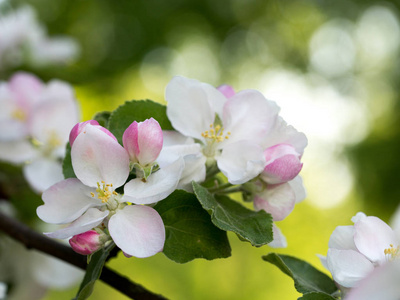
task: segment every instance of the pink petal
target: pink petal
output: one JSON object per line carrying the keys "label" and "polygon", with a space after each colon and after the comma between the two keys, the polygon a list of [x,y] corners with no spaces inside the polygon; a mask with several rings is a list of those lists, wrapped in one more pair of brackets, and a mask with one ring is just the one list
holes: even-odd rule
{"label": "pink petal", "polygon": [[232,86],[224,84],[225,85],[222,85],[216,88],[227,98],[230,98],[235,95],[235,92]]}
{"label": "pink petal", "polygon": [[115,189],[124,184],[129,174],[129,157],[126,151],[117,141],[102,130],[95,126],[87,124],[84,131],[76,138],[72,147],[71,152],[72,164],[76,175],[85,185],[95,187],[102,181],[108,184],[113,184]]}
{"label": "pink petal", "polygon": [[157,158],[162,148],[163,144],[163,135],[162,130],[158,122],[155,119],[151,118],[139,123],[135,121],[126,129],[123,135],[123,142],[124,148],[128,151],[130,158],[131,162],[139,162],[140,165],[145,166],[154,162]]}
{"label": "pink petal", "polygon": [[76,252],[83,255],[88,255],[93,253],[100,249],[103,245],[102,241],[101,240],[100,235],[97,231],[93,230],[90,230],[73,236],[69,241],[69,243],[72,249]]}
{"label": "pink petal", "polygon": [[119,211],[109,219],[108,228],[111,236],[118,247],[125,253],[129,255],[141,258],[151,256],[163,250],[165,239],[165,230],[163,222],[157,211],[150,207],[138,205],[130,205]]}
{"label": "pink petal", "polygon": [[91,120],[79,123],[78,123],[71,129],[69,137],[69,142],[72,147],[73,143],[78,135],[81,133],[87,124],[95,125],[99,125],[99,123],[95,120]]}
{"label": "pink petal", "polygon": [[300,154],[296,152],[294,148],[287,144],[280,144],[267,148],[264,152],[266,163],[267,164],[260,176],[266,182],[272,184],[277,184],[289,181],[293,179],[297,176],[301,169],[303,164],[300,161]]}
{"label": "pink petal", "polygon": [[286,183],[275,186],[268,186],[268,188],[260,194],[255,197],[254,202],[254,206],[257,211],[262,209],[271,214],[274,221],[278,221],[282,220],[288,216],[293,209],[295,204],[295,195],[289,184]]}
{"label": "pink petal", "polygon": [[15,98],[19,105],[25,109],[28,113],[32,109],[34,105],[40,101],[40,96],[46,86],[35,76],[31,74],[24,72],[18,72],[12,76],[9,82],[9,88],[13,93]]}
{"label": "pink petal", "polygon": [[395,247],[399,246],[399,241],[396,236],[393,230],[384,222],[378,218],[372,216],[368,216],[357,221],[354,225],[355,230],[354,239],[355,244],[358,250],[370,260],[374,263],[382,264],[386,262],[387,258],[384,252],[385,249],[390,248],[390,244]]}
{"label": "pink petal", "polygon": [[59,224],[63,224],[71,222],[78,218],[91,207],[98,207],[103,205],[100,200],[91,196],[91,193],[96,191],[95,190],[84,185],[76,178],[70,178],[59,182],[43,192],[42,197],[44,205],[37,207],[37,214],[39,218],[48,223]]}

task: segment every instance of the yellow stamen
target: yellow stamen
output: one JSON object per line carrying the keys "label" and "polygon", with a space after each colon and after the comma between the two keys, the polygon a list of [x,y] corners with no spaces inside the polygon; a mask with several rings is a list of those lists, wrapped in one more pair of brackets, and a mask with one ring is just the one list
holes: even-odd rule
{"label": "yellow stamen", "polygon": [[219,125],[214,126],[213,124],[210,124],[210,129],[205,131],[202,134],[201,132],[202,137],[209,139],[218,143],[224,141],[224,140],[229,138],[230,132],[226,133],[228,134],[224,136],[224,129]]}
{"label": "yellow stamen", "polygon": [[390,247],[386,249],[384,249],[384,254],[389,256],[388,258],[389,260],[393,260],[399,257],[400,257],[400,246],[394,247],[393,244],[389,244]]}
{"label": "yellow stamen", "polygon": [[26,121],[27,119],[26,113],[21,109],[15,109],[11,114],[12,117],[17,120],[22,121]]}

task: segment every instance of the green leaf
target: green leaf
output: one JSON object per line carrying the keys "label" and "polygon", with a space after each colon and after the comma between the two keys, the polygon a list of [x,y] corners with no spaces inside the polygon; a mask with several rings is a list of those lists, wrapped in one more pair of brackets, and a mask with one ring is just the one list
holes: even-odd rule
{"label": "green leaf", "polygon": [[66,146],[66,154],[64,158],[62,166],[63,170],[64,177],[65,179],[70,178],[76,178],[72,165],[71,154],[71,148],[69,142]]}
{"label": "green leaf", "polygon": [[133,101],[128,101],[124,104],[120,106],[114,111],[112,113],[109,119],[108,129],[114,134],[120,143],[122,143],[122,136],[127,127],[134,121],[141,122],[152,117],[157,120],[163,130],[174,130],[166,114],[166,106],[160,104],[149,100],[142,100],[138,101],[132,100]]}
{"label": "green leaf", "polygon": [[158,211],[162,218],[166,229],[166,240],[163,252],[170,259],[179,263],[185,263],[197,258],[203,258],[209,260],[220,258],[225,258],[231,256],[231,250],[226,232],[221,230],[213,225],[210,216],[201,206],[194,195],[181,190],[177,190],[165,199],[159,202],[154,208]]}
{"label": "green leaf", "polygon": [[99,125],[104,126],[102,127],[108,128],[108,122],[111,115],[111,112],[107,111],[103,111],[96,114],[93,119],[97,121],[98,121]]}
{"label": "green leaf", "polygon": [[108,256],[113,247],[107,247],[100,250],[93,254],[89,263],[87,267],[86,272],[77,294],[75,300],[81,300],[88,299],[91,294],[92,294],[95,282],[100,276],[105,263]]}
{"label": "green leaf", "polygon": [[221,196],[216,198],[205,188],[198,184],[193,182],[194,191],[203,208],[211,213],[212,221],[219,228],[226,231],[232,231],[239,235],[239,237],[249,242],[254,246],[261,246],[267,244],[273,240],[272,225],[272,217],[264,211],[255,212],[246,208],[237,202],[236,202],[225,196]]}
{"label": "green leaf", "polygon": [[[334,282],[330,277],[323,273],[318,270],[308,263],[294,257],[273,253],[271,253],[261,258],[266,261],[277,266],[280,270],[289,276],[294,280],[296,290],[303,294],[314,292],[324,293],[330,295],[337,291],[337,288]],[[307,299],[320,299],[318,298],[304,298]],[[312,294],[308,297],[314,297]]]}
{"label": "green leaf", "polygon": [[312,293],[307,293],[302,296],[303,297],[298,298],[298,300],[336,300],[336,298],[332,296],[325,293],[319,292],[310,292]]}

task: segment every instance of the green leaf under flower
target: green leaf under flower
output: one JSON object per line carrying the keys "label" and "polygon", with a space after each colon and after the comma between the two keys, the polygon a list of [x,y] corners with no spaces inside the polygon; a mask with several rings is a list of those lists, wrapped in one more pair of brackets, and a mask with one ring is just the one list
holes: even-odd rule
{"label": "green leaf under flower", "polygon": [[[295,287],[297,291],[305,295],[301,299],[313,300],[322,299],[320,300],[331,299],[335,299],[331,295],[337,292],[337,288],[333,280],[328,276],[318,270],[308,263],[297,258],[290,256],[272,253],[262,257],[262,259],[276,266],[283,272],[289,276],[294,280]],[[308,293],[313,293],[309,295]]]}
{"label": "green leaf under flower", "polygon": [[193,182],[194,191],[199,201],[205,210],[211,213],[212,222],[222,230],[235,232],[240,238],[250,242],[254,246],[261,246],[267,244],[273,240],[272,225],[272,216],[264,211],[255,212],[246,208],[239,203],[230,199],[229,197],[223,196],[214,197],[208,190],[197,183]]}
{"label": "green leaf under flower", "polygon": [[158,211],[162,218],[166,229],[166,239],[163,252],[170,259],[179,263],[185,263],[197,258],[203,258],[209,260],[220,258],[225,258],[231,256],[231,250],[226,232],[214,226],[208,213],[204,211],[197,200],[195,195],[181,190],[177,190],[165,199],[159,202],[154,208]]}

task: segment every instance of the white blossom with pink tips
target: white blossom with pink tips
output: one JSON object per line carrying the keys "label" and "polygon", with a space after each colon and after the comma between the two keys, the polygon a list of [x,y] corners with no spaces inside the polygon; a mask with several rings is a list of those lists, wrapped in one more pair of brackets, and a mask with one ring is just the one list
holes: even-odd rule
{"label": "white blossom with pink tips", "polygon": [[[97,227],[101,229],[108,228],[108,232],[115,243],[127,255],[139,257],[148,257],[162,251],[165,239],[165,229],[160,215],[152,207],[136,204],[147,204],[156,202],[168,196],[176,188],[183,166],[183,160],[179,161],[163,171],[159,170],[145,178],[139,177],[127,183],[124,188],[125,195],[117,194],[116,189],[124,185],[130,172],[130,154],[131,148],[127,151],[108,130],[92,121],[88,121],[75,126],[70,135],[72,143],[71,152],[72,165],[77,178],[69,178],[54,185],[45,191],[42,196],[44,204],[37,209],[38,216],[47,223],[70,224],[66,227],[46,235],[51,237],[64,239],[81,234]],[[144,143],[130,140],[128,139],[136,137],[128,130],[124,139],[124,144],[132,143],[141,145],[141,151],[146,151],[146,147],[151,147],[151,142]],[[156,175],[160,172],[167,179],[163,179],[164,184],[160,186]],[[144,185],[131,189],[128,185],[136,185],[136,179]],[[155,145],[160,144],[156,136]],[[170,174],[175,174],[172,180]],[[171,189],[171,180],[174,185]],[[128,202],[134,203],[132,206]],[[177,173],[173,172],[178,169]]]}
{"label": "white blossom with pink tips", "polygon": [[55,183],[63,179],[61,161],[65,154],[65,146],[68,140],[69,132],[74,124],[78,123],[78,110],[76,100],[71,86],[64,82],[56,80],[50,81],[47,85],[43,83],[36,77],[27,73],[19,72],[12,77],[9,82],[0,84],[0,121],[1,126],[0,135],[0,159],[15,164],[24,164],[23,171],[25,178],[34,190],[41,192]]}
{"label": "white blossom with pink tips", "polygon": [[331,235],[329,242],[329,247],[326,259],[323,256],[321,260],[331,273],[334,280],[342,290],[342,294],[346,294],[349,288],[357,287],[363,279],[373,273],[375,269],[397,259],[400,253],[400,238],[392,228],[384,222],[378,218],[373,216],[367,216],[363,213],[359,211],[352,219],[355,225],[343,226],[338,226]]}

